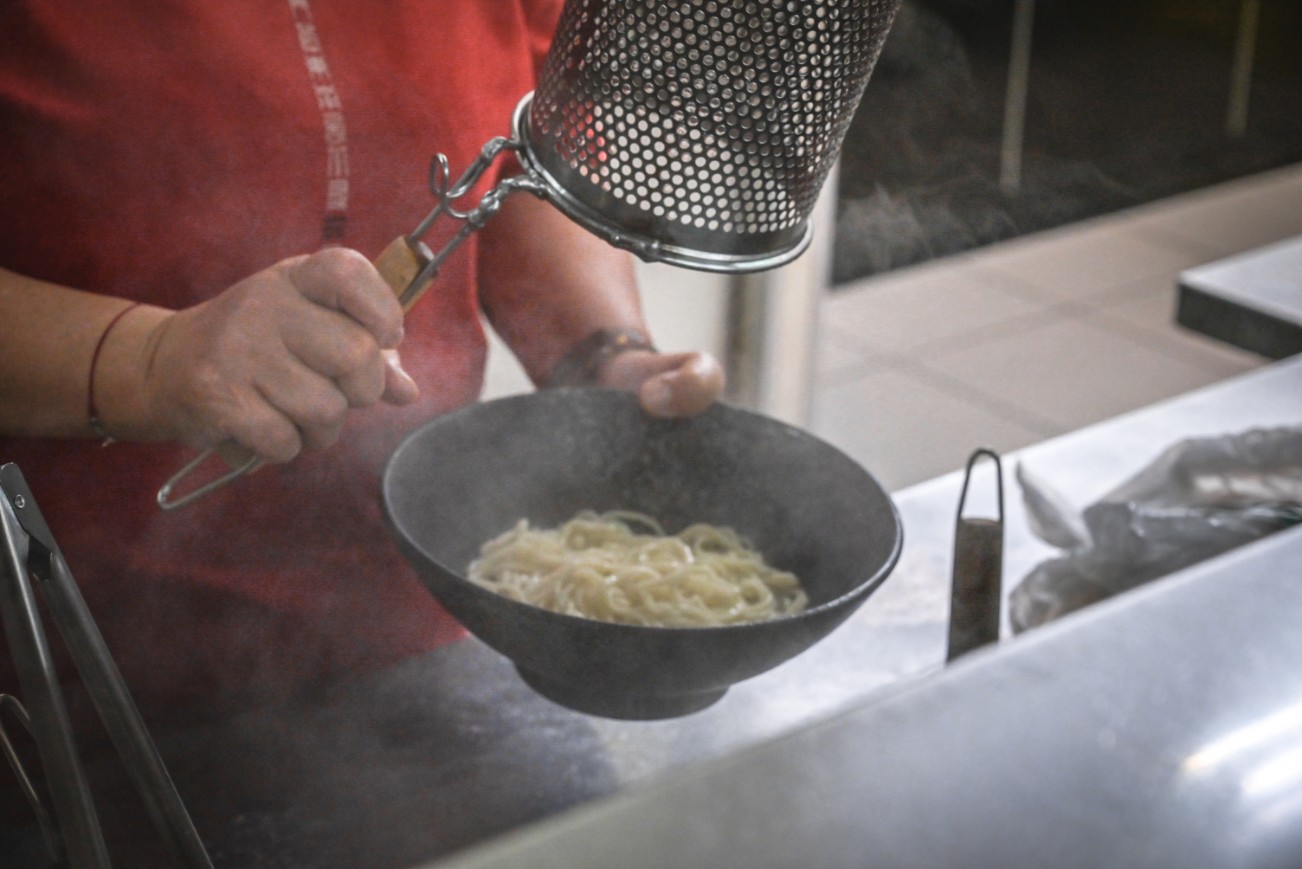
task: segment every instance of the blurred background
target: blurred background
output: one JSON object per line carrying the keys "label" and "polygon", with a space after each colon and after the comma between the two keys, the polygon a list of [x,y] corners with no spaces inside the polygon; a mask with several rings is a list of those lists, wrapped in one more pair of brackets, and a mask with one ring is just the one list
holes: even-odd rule
{"label": "blurred background", "polygon": [[[1302,67],[1297,50],[1302,34],[1302,5],[1290,0],[1030,0],[909,0],[903,5],[850,132],[843,154],[833,280],[839,285],[869,275],[1128,207],[1302,160]],[[1030,61],[1019,69],[1019,52]]]}

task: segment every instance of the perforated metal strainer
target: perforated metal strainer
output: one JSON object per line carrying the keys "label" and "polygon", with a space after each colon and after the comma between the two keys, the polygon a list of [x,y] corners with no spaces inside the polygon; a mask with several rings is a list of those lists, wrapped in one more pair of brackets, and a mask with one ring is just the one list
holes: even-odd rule
{"label": "perforated metal strainer", "polygon": [[[452,251],[496,214],[508,194],[523,190],[543,199],[595,235],[648,261],[726,273],[756,272],[786,263],[803,253],[813,235],[809,219],[879,54],[901,0],[566,0],[537,90],[521,99],[512,119],[512,136],[490,139],[478,159],[453,181],[445,155],[435,157],[429,185],[438,203],[411,234],[395,239],[375,262],[407,310],[420,298]],[[181,495],[179,487],[215,453],[209,449],[172,476],[158,492],[158,505],[168,511],[191,502],[256,468],[262,460],[246,451],[237,466]],[[516,153],[525,171],[502,180],[468,209],[458,206],[503,152]],[[420,240],[443,215],[461,222],[461,227],[436,254]]]}
{"label": "perforated metal strainer", "polygon": [[541,176],[553,204],[592,231],[649,259],[717,271],[750,271],[776,266],[797,256],[809,242],[809,218],[882,47],[900,0],[570,0],[565,7],[537,89],[515,117],[526,165]]}

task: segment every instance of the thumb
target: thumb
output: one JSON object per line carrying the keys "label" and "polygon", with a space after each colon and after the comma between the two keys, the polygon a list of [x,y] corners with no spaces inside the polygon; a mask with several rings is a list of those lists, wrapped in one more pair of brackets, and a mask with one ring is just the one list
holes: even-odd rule
{"label": "thumb", "polygon": [[691,353],[681,356],[676,367],[648,378],[638,388],[639,401],[645,411],[653,416],[668,417],[694,416],[705,411],[721,396],[726,381],[721,364],[711,355],[704,353]]}
{"label": "thumb", "polygon": [[420,389],[416,382],[403,368],[397,350],[387,349],[382,351],[386,365],[385,376],[385,387],[382,398],[387,403],[400,406],[409,404],[417,400],[420,395]]}

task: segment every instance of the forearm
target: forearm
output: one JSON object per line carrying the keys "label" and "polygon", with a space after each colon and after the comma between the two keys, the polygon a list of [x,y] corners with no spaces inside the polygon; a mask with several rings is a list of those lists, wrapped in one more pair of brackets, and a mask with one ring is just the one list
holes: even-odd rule
{"label": "forearm", "polygon": [[586,337],[601,328],[647,330],[641,307],[632,257],[589,234],[546,203],[529,196],[518,195],[510,199],[480,233],[480,300],[488,319],[517,356],[530,378],[539,385],[545,382],[554,365]]}
{"label": "forearm", "polygon": [[107,429],[120,437],[147,440],[165,436],[153,429],[142,388],[148,366],[149,334],[171,312],[143,304],[112,323],[131,302],[125,299],[58,286],[0,269],[0,402],[0,435],[71,438],[96,436],[88,414],[92,358],[95,370],[94,394],[96,407]]}

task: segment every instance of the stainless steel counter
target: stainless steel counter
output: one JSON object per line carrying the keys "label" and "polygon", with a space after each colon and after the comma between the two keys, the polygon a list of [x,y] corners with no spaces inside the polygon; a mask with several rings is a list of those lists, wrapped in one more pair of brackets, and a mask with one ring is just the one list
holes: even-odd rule
{"label": "stainless steel counter", "polygon": [[[871,789],[876,810],[912,775],[907,759],[925,760],[928,743],[909,741],[894,760],[856,729],[899,720],[901,705],[931,685],[945,686],[922,703],[938,752],[949,739],[983,762],[945,805],[955,816],[889,814],[917,836],[981,815],[972,806],[1049,799],[1044,789],[1001,790],[980,770],[1023,767],[1024,774],[1042,769],[1053,741],[1025,742],[1035,725],[1060,726],[1059,705],[1076,690],[1102,704],[1067,730],[1072,749],[1098,755],[1097,741],[1135,733],[1133,715],[1153,715],[1163,707],[1119,706],[1096,691],[1113,681],[1149,687],[1159,699],[1198,686],[1201,674],[1184,664],[1185,646],[1143,644],[1140,635],[1108,635],[1114,647],[1091,669],[1092,656],[1079,646],[1051,667],[1038,657],[1057,627],[1006,642],[995,656],[980,653],[937,675],[943,668],[953,532],[961,475],[955,474],[897,493],[907,539],[899,565],[880,591],[847,623],[805,655],[732,689],[715,707],[677,720],[641,723],[592,718],[557,707],[526,689],[507,662],[476,641],[467,641],[309,699],[257,710],[220,723],[154,734],[175,780],[218,867],[400,867],[456,856],[471,846],[484,845],[487,865],[607,865],[564,857],[577,832],[635,806],[640,794],[677,794],[708,786],[701,775],[772,751],[779,737],[839,745],[845,753],[825,755],[818,763],[846,764],[839,791],[859,800]],[[1078,504],[1086,504],[1146,464],[1171,442],[1190,435],[1238,431],[1254,425],[1302,424],[1302,359],[1295,359],[1005,457],[1007,485],[1005,588],[1052,551],[1029,535],[1011,474],[1014,461],[1024,461]],[[90,768],[119,865],[158,865],[156,846],[116,764],[106,759]],[[1214,595],[1183,603],[1179,620],[1200,625],[1226,649],[1237,643],[1253,652],[1231,663],[1271,673],[1283,649],[1258,650],[1248,613],[1215,631],[1224,601]],[[761,823],[730,792],[708,824],[677,830],[664,848],[726,842]],[[966,692],[995,699],[1024,681],[1041,684],[1039,698],[999,717],[992,710],[950,715],[950,699]],[[765,773],[738,773],[745,787],[778,792],[792,785],[821,788],[820,778],[777,765]],[[1083,766],[1076,762],[1050,774],[1056,798],[1071,804]],[[1188,725],[1222,731],[1232,720],[1207,695]],[[1115,742],[1138,763],[1166,749],[1157,730],[1143,739]],[[940,789],[947,771],[933,763],[913,790]],[[961,671],[988,673],[982,690],[957,687]],[[774,831],[800,837],[791,816],[766,816]],[[1165,597],[1146,596],[1146,618],[1161,620]],[[973,494],[992,489],[985,464],[973,482]],[[879,758],[881,767],[851,766],[848,760],[857,755]],[[1279,620],[1302,615],[1282,606],[1264,615]],[[1162,779],[1141,793],[1169,799]],[[1019,737],[997,730],[1023,718]],[[1114,737],[1093,726],[1112,715]],[[495,846],[494,840],[509,832],[527,838]],[[555,859],[549,864],[534,860],[533,848]],[[1016,659],[1004,669],[998,662],[1005,651]],[[1260,592],[1280,592],[1266,577]],[[859,823],[841,811],[837,824]],[[523,842],[530,858],[516,863]],[[1232,710],[1247,710],[1236,693]],[[969,513],[984,509],[974,497]]]}
{"label": "stainless steel counter", "polygon": [[1302,352],[1302,237],[1296,237],[1187,270],[1180,275],[1177,285],[1177,322],[1189,328],[1273,359],[1278,359]]}
{"label": "stainless steel counter", "polygon": [[[768,690],[778,706],[804,677],[839,686],[834,699],[804,727],[788,721],[788,733],[539,824],[445,862],[453,867],[548,866],[1294,866],[1302,865],[1302,694],[1302,529],[1289,530],[941,669],[952,523],[961,477],[953,475],[898,494],[909,542],[898,571],[850,625],[824,643],[815,676],[812,656],[737,691]],[[1179,439],[1275,425],[1302,425],[1301,357],[1026,450],[1016,455],[1080,505],[1090,503]],[[1008,499],[1006,588],[1052,551],[1029,534],[1019,499]],[[854,670],[899,673],[893,691],[855,683]],[[867,648],[868,638],[878,634],[910,638],[895,648]],[[682,728],[707,727],[705,716]]]}
{"label": "stainless steel counter", "polygon": [[445,863],[458,869],[596,867],[945,867],[1183,867],[1296,867],[1302,864],[1302,606],[1302,528],[1280,534],[1021,638],[994,653],[976,652],[932,677],[776,740],[582,810]]}

